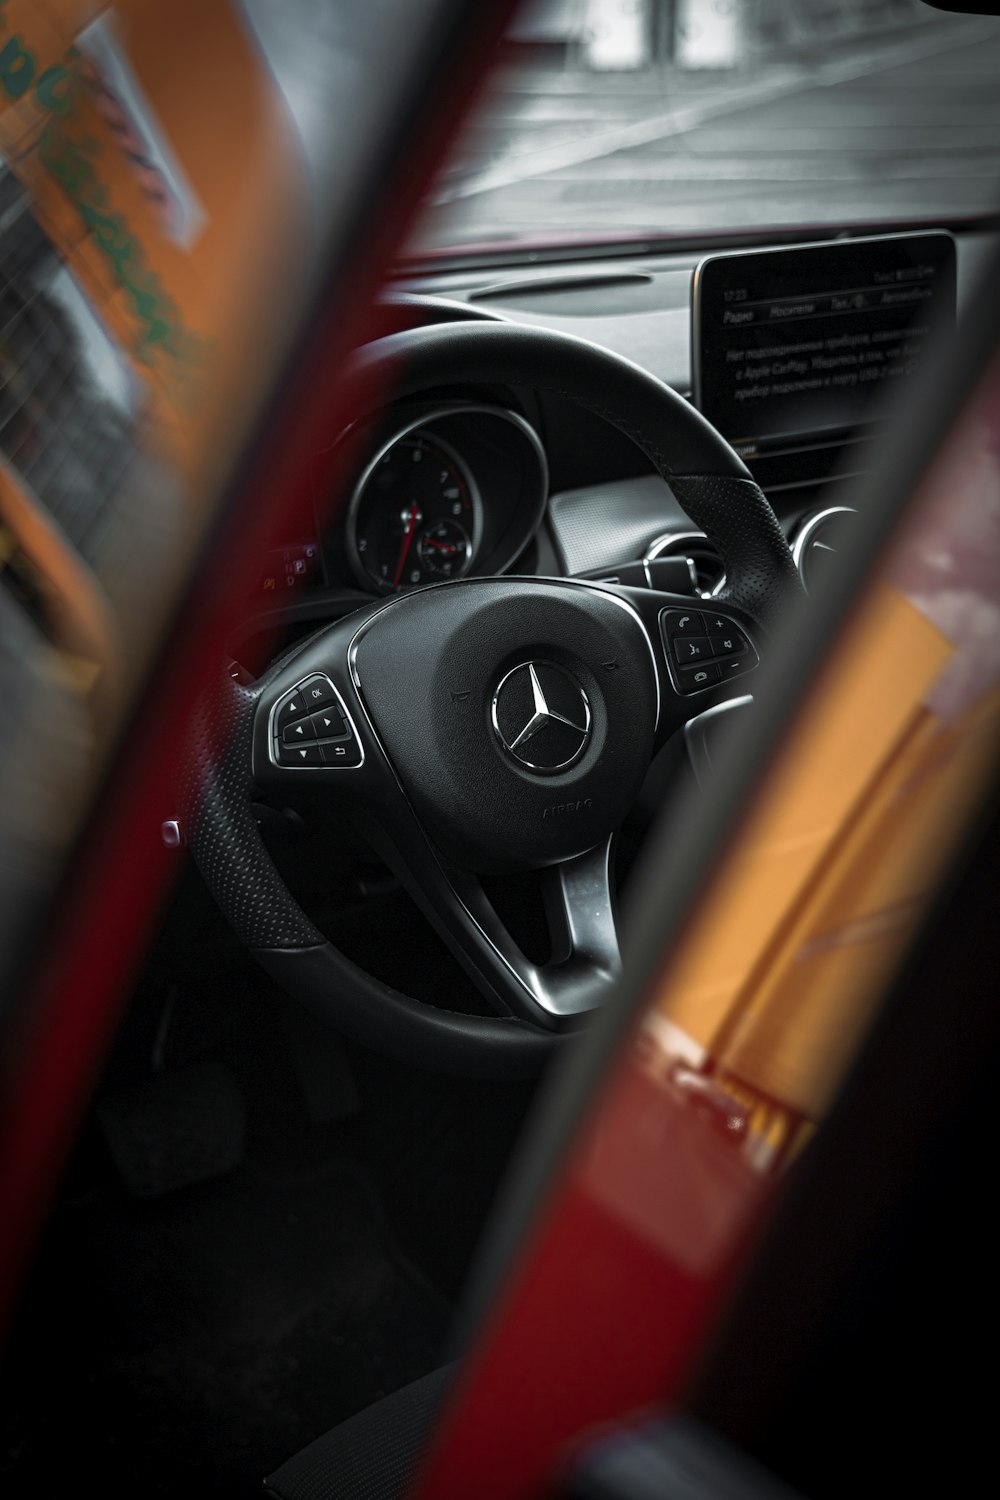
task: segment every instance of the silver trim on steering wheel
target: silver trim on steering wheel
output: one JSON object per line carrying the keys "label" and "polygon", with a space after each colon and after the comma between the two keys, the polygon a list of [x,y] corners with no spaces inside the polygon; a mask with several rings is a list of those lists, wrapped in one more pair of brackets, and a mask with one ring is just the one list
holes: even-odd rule
{"label": "silver trim on steering wheel", "polygon": [[[389,597],[355,630],[346,652],[349,675],[368,730],[383,759],[437,870],[467,922],[472,923],[529,1003],[520,1013],[529,1017],[532,1005],[551,1021],[589,1011],[599,1004],[605,988],[618,976],[622,965],[614,914],[612,855],[614,833],[599,846],[543,872],[552,877],[554,904],[561,915],[569,952],[550,967],[536,965],[522,953],[492,908],[476,878],[446,866],[416,812],[381,739],[367,705],[357,661],[359,643],[385,611],[398,607],[412,594]],[[656,725],[660,717],[661,704],[659,678],[653,645],[640,615],[627,600],[588,580],[550,579],[562,587],[596,592],[630,614],[639,626],[650,656],[656,695]],[[471,579],[428,586],[433,589],[470,585]],[[414,889],[410,891],[418,901],[425,891]]]}

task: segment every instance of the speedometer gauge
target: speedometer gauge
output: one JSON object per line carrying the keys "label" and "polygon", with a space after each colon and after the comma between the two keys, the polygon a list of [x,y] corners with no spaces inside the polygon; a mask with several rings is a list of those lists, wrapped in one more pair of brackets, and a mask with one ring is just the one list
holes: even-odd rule
{"label": "speedometer gauge", "polygon": [[348,513],[348,549],[358,581],[387,593],[463,576],[471,565],[480,519],[479,501],[471,475],[458,454],[438,435],[417,429],[397,437],[367,468],[354,494]]}

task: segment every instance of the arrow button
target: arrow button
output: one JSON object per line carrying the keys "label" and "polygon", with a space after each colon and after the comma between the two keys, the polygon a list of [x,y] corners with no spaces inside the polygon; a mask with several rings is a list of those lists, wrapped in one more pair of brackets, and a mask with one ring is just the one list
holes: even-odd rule
{"label": "arrow button", "polygon": [[349,737],[350,731],[337,705],[332,705],[311,715],[309,721],[317,739],[323,740]]}
{"label": "arrow button", "polygon": [[282,732],[282,744],[288,746],[296,746],[315,739],[316,733],[310,718],[304,718],[286,725]]}

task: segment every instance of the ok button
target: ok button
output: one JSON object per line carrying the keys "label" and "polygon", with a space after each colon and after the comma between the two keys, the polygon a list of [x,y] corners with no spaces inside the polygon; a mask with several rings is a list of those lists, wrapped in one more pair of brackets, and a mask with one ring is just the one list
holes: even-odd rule
{"label": "ok button", "polygon": [[704,636],[681,636],[673,638],[672,647],[674,655],[679,664],[686,665],[713,657],[709,639]]}

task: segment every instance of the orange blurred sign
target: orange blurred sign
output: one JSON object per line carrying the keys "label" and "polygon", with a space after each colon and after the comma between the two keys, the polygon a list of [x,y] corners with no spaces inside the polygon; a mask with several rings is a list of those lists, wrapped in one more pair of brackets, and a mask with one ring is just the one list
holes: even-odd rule
{"label": "orange blurred sign", "polygon": [[270,299],[263,294],[275,273],[288,275],[306,195],[298,145],[283,101],[238,7],[225,0],[175,0],[167,7],[144,0],[123,0],[97,13],[87,0],[0,0],[0,155],[30,193],[34,215],[67,262],[105,326],[145,380],[158,417],[168,422],[181,459],[211,416],[224,410],[223,388],[236,379],[267,328]]}
{"label": "orange blurred sign", "polygon": [[[304,287],[306,179],[301,147],[286,106],[241,6],[231,0],[122,0],[103,8],[88,0],[0,0],[0,166],[14,174],[27,196],[0,229],[16,236],[18,213],[25,207],[60,256],[93,329],[51,304],[38,285],[11,287],[14,297],[35,302],[38,328],[53,326],[66,345],[60,356],[64,391],[81,384],[82,348],[109,342],[130,387],[122,443],[140,463],[105,474],[81,464],[89,490],[81,499],[94,514],[117,503],[107,486],[135,485],[154,514],[153,494],[169,495],[170,532],[180,564],[186,535],[199,527],[223,467],[270,372],[274,343],[288,331],[292,298],[287,289]],[[43,599],[59,603],[50,639],[93,657],[108,681],[136,624],[113,620],[112,589],[98,561],[82,559],[19,461],[49,424],[55,442],[71,440],[33,384],[32,364],[10,327],[0,345],[5,378],[15,381],[25,441],[14,443],[0,469],[0,518],[21,555],[38,571]],[[12,275],[23,284],[34,276],[34,262],[12,255]],[[172,557],[162,554],[155,586],[168,589]]]}

